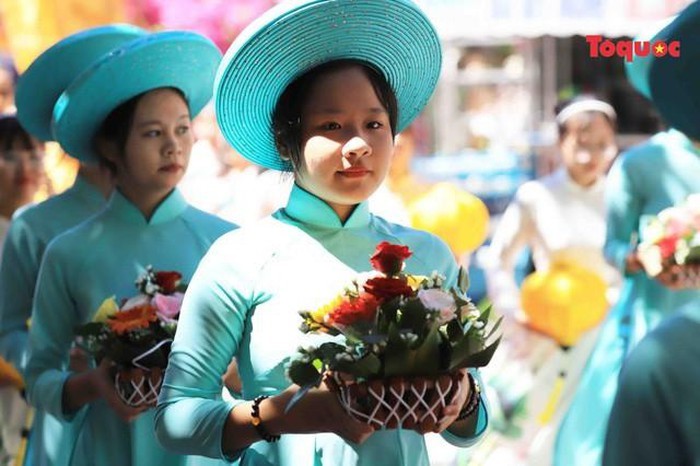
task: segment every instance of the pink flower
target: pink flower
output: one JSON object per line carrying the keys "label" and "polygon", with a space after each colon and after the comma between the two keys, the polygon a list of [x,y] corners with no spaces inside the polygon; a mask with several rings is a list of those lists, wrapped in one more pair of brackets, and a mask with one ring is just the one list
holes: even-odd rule
{"label": "pink flower", "polygon": [[183,293],[177,292],[171,295],[165,295],[160,293],[156,293],[152,300],[152,304],[155,306],[158,317],[165,322],[174,322],[180,311],[184,295]]}
{"label": "pink flower", "polygon": [[456,304],[452,295],[440,289],[421,289],[418,293],[418,297],[423,305],[427,308],[439,312],[438,323],[441,325],[448,322],[454,318],[456,314]]}

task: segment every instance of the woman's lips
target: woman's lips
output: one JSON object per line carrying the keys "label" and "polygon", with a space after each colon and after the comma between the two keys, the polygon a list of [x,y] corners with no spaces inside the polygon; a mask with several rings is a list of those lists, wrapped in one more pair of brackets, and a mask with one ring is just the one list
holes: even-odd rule
{"label": "woman's lips", "polygon": [[369,174],[370,170],[363,168],[350,168],[337,172],[341,175],[350,178],[357,178],[365,176]]}
{"label": "woman's lips", "polygon": [[159,168],[159,171],[171,173],[173,173],[183,169],[182,165],[176,164],[170,164]]}

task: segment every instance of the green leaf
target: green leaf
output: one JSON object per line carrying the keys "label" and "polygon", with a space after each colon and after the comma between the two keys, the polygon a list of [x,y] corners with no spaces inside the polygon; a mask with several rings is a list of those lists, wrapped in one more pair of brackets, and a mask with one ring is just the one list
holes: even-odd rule
{"label": "green leaf", "polygon": [[428,315],[429,315],[419,298],[412,298],[405,301],[405,304],[402,310],[399,328],[403,329],[407,329],[414,333],[419,335],[423,333]]}
{"label": "green leaf", "polygon": [[462,325],[459,321],[459,319],[455,318],[448,322],[446,329],[446,334],[448,339],[451,343],[456,342],[463,337],[464,333],[464,329]]}
{"label": "green leaf", "polygon": [[384,303],[379,307],[377,315],[377,331],[380,333],[389,333],[389,326],[397,321],[397,310],[399,309],[400,297],[398,297]]}
{"label": "green leaf", "polygon": [[466,339],[452,349],[452,353],[450,356],[450,365],[449,370],[453,370],[461,368],[480,367],[487,366],[500,343],[501,339],[500,336],[495,342],[480,350],[474,350],[470,346],[470,341]]}
{"label": "green leaf", "polygon": [[402,339],[398,327],[394,322],[389,324],[388,338],[384,353],[384,374],[379,374],[385,376],[400,374],[402,369],[407,365],[406,359],[408,352],[408,344]]}
{"label": "green leaf", "polygon": [[431,375],[439,373],[444,368],[442,362],[443,357],[442,350],[443,341],[441,335],[437,326],[432,328],[421,345],[414,351],[414,367],[412,371],[414,375]]}
{"label": "green leaf", "polygon": [[485,325],[487,324],[491,314],[492,306],[488,305],[481,313],[478,319],[477,320],[481,322]]}
{"label": "green leaf", "polygon": [[485,338],[487,342],[495,333],[499,328],[503,320],[503,316],[500,316],[489,332]]}
{"label": "green leaf", "polygon": [[460,266],[458,275],[457,284],[459,290],[465,295],[466,295],[470,285],[470,282],[468,272],[465,268]]}
{"label": "green leaf", "polygon": [[442,340],[438,327],[433,327],[420,344],[414,349],[409,349],[408,345],[398,337],[398,341],[391,340],[386,349],[384,361],[384,377],[401,376],[432,375],[440,372],[443,368]]}
{"label": "green leaf", "polygon": [[311,385],[316,387],[320,385],[322,378],[321,372],[315,368],[312,362],[305,362],[296,360],[291,363],[288,371],[289,379],[294,383],[300,386]]}
{"label": "green leaf", "polygon": [[103,330],[107,328],[106,324],[102,322],[91,322],[78,326],[74,329],[75,335],[84,337],[91,336],[96,336],[102,332]]}
{"label": "green leaf", "polygon": [[327,342],[320,345],[313,353],[317,357],[327,363],[333,361],[337,354],[345,352],[346,347],[337,343],[333,342]]}
{"label": "green leaf", "polygon": [[381,369],[381,361],[374,353],[369,353],[357,361],[347,361],[343,360],[339,361],[332,366],[334,370],[351,374],[357,377],[361,377],[368,378],[379,373]]}

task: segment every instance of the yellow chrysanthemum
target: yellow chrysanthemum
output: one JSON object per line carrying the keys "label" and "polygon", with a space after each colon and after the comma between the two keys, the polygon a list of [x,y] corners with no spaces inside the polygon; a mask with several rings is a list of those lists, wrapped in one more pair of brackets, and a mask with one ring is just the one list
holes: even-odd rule
{"label": "yellow chrysanthemum", "polygon": [[324,305],[313,311],[309,314],[313,321],[320,323],[324,323],[324,317],[333,311],[342,303],[343,299],[343,295],[338,295],[332,300]]}
{"label": "yellow chrysanthemum", "polygon": [[107,322],[108,318],[114,316],[118,311],[118,305],[115,296],[105,299],[99,307],[93,319],[93,322],[98,322],[102,323]]}

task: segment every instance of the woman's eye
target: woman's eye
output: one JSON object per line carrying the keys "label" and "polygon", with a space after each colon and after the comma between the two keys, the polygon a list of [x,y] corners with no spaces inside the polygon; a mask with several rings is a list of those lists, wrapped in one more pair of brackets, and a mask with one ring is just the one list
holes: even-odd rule
{"label": "woman's eye", "polygon": [[190,127],[184,125],[179,127],[178,128],[177,130],[178,134],[185,134],[189,131]]}
{"label": "woman's eye", "polygon": [[160,131],[158,130],[148,130],[150,131],[146,131],[144,134],[145,137],[157,137],[160,135]]}
{"label": "woman's eye", "polygon": [[340,125],[338,123],[334,122],[327,122],[329,123],[325,123],[320,127],[325,130],[335,130],[340,129]]}
{"label": "woman's eye", "polygon": [[373,121],[369,123],[368,123],[367,127],[371,129],[379,129],[383,127],[383,125],[381,122],[377,121]]}

